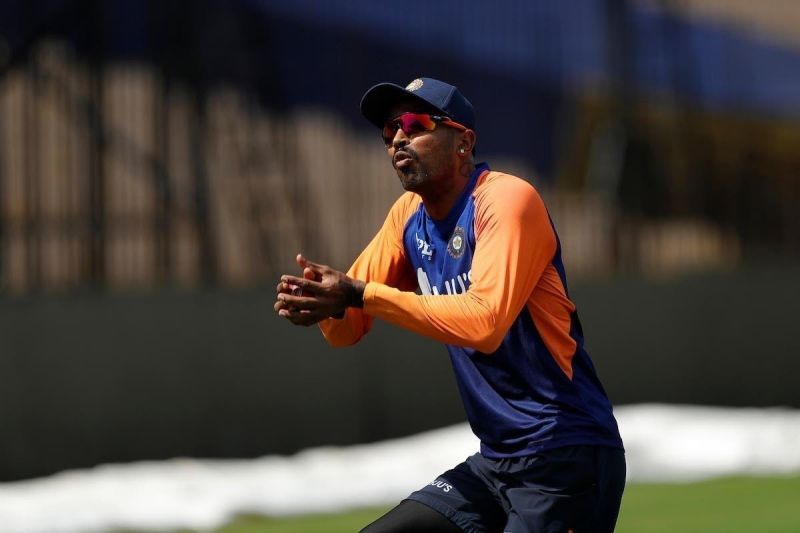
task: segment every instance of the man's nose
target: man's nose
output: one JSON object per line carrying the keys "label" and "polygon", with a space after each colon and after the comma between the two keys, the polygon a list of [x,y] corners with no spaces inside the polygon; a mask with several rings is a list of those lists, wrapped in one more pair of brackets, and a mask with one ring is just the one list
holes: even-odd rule
{"label": "man's nose", "polygon": [[397,132],[396,132],[392,142],[392,145],[395,150],[397,150],[407,145],[410,140],[406,134],[405,134],[401,128],[398,128]]}

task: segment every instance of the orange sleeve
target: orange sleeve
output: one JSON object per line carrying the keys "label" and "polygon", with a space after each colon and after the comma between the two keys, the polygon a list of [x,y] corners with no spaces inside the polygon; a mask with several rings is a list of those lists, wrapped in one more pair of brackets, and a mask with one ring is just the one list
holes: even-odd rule
{"label": "orange sleeve", "polygon": [[528,183],[512,176],[490,173],[475,189],[475,226],[476,244],[473,256],[471,285],[466,293],[449,295],[421,295],[396,289],[374,281],[367,284],[364,295],[364,312],[402,327],[445,343],[474,348],[484,353],[492,353],[498,348],[508,330],[521,311],[546,267],[553,260],[557,243],[544,203],[536,190]]}
{"label": "orange sleeve", "polygon": [[[403,243],[403,230],[408,219],[420,204],[422,198],[407,192],[395,202],[379,231],[349,269],[347,275],[352,278],[368,282],[374,282],[406,291],[413,290],[417,285],[410,263],[406,259]],[[347,346],[356,343],[371,329],[372,317],[364,313],[362,309],[352,307],[347,309],[342,319],[328,319],[320,322],[319,325],[326,340],[333,346]]]}

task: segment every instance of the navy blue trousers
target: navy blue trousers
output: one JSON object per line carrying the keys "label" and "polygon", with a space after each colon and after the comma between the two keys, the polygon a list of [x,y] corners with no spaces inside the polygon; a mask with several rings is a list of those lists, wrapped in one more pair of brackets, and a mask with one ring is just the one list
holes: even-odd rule
{"label": "navy blue trousers", "polygon": [[[587,446],[573,446],[544,451],[531,456],[503,459],[488,459],[478,453],[438,477],[427,486],[411,494],[405,502],[365,529],[369,533],[393,533],[420,531],[424,522],[427,531],[461,531],[479,533],[612,533],[615,527],[625,483],[626,470],[624,451],[616,448]],[[429,513],[429,508],[439,513]]]}

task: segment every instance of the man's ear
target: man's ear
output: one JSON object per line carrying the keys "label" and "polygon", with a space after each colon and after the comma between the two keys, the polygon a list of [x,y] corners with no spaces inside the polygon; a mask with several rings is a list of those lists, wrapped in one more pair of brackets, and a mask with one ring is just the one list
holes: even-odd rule
{"label": "man's ear", "polygon": [[457,150],[460,155],[465,155],[471,153],[475,147],[476,135],[473,130],[467,130],[461,133],[457,146]]}

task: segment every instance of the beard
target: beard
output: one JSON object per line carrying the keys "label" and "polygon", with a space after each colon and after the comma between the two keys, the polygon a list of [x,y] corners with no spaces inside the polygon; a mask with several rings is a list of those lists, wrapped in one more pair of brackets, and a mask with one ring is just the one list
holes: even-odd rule
{"label": "beard", "polygon": [[417,192],[425,183],[429,181],[430,174],[427,170],[420,166],[412,165],[418,168],[414,168],[404,169],[405,171],[398,170],[398,174],[400,178],[401,184],[406,191]]}
{"label": "beard", "polygon": [[409,163],[402,168],[398,168],[396,164],[392,163],[395,169],[401,182],[402,187],[407,191],[416,192],[424,184],[429,181],[431,174],[430,170],[424,164],[420,162],[418,155],[412,147],[406,147],[399,151],[408,156]]}

